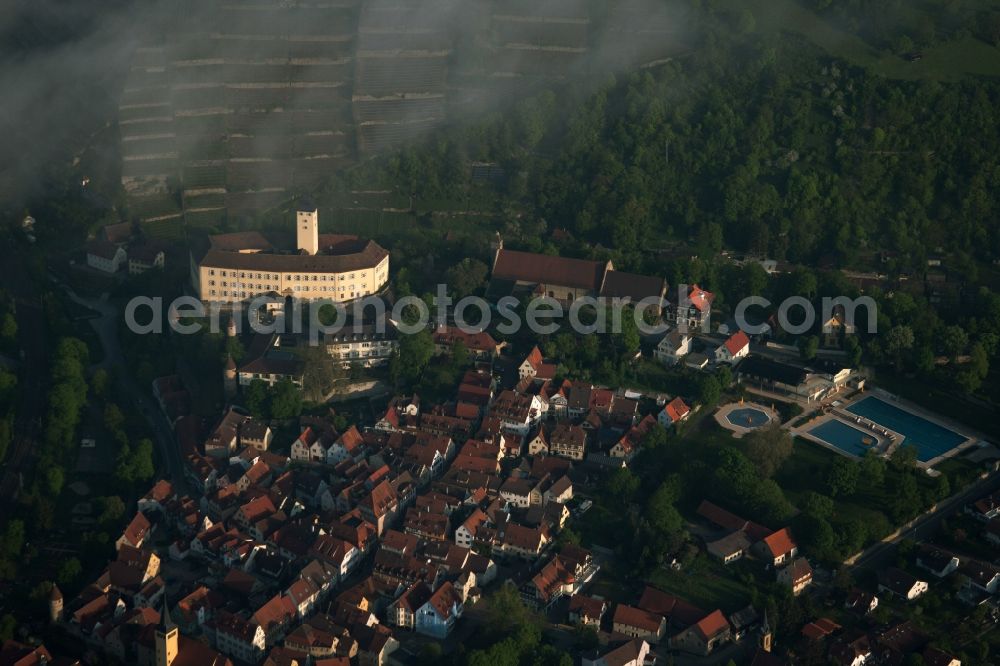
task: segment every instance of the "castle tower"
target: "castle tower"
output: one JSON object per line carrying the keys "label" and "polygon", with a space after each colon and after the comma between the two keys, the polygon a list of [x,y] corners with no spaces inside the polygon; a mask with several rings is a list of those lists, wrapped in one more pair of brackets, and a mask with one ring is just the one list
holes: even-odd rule
{"label": "castle tower", "polygon": [[773,647],[773,634],[772,629],[769,623],[766,609],[765,609],[762,623],[760,631],[760,648],[764,651],[770,653]]}
{"label": "castle tower", "polygon": [[309,255],[315,255],[319,252],[318,229],[318,209],[311,201],[305,200],[298,205],[296,214],[297,248]]}
{"label": "castle tower", "polygon": [[61,592],[57,585],[53,583],[48,602],[50,622],[55,623],[61,621],[62,617],[64,600]]}
{"label": "castle tower", "polygon": [[232,338],[236,337],[237,333],[237,328],[234,316],[230,316],[228,321],[226,330],[226,334],[228,338]]}
{"label": "castle tower", "polygon": [[237,377],[237,367],[231,355],[228,355],[224,370],[224,394],[227,399],[231,399],[236,395],[238,386]]}
{"label": "castle tower", "polygon": [[172,622],[169,611],[169,603],[164,595],[163,607],[160,620],[155,633],[155,666],[171,666],[178,655],[178,646],[179,634],[177,626]]}

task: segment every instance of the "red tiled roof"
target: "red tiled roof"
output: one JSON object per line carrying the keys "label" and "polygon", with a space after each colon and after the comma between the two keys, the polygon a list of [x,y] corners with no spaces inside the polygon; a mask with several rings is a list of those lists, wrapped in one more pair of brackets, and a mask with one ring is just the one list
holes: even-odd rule
{"label": "red tiled roof", "polygon": [[347,451],[352,451],[363,443],[363,437],[356,427],[353,425],[338,438],[337,443],[341,444]]}
{"label": "red tiled roof", "polygon": [[840,627],[828,620],[829,624],[821,624],[820,619],[815,622],[811,622],[803,626],[801,630],[802,635],[810,640],[817,641],[827,637],[834,631]]}
{"label": "red tiled roof", "polygon": [[591,619],[600,619],[606,607],[606,603],[602,600],[597,599],[581,594],[575,594],[570,598],[569,613],[577,613],[581,617]]}
{"label": "red tiled roof", "polygon": [[145,496],[146,499],[150,499],[158,502],[162,502],[168,499],[174,495],[172,484],[167,480],[161,478]]}
{"label": "red tiled roof", "polygon": [[248,502],[239,508],[248,523],[251,523],[275,512],[276,508],[268,496],[263,495]]}
{"label": "red tiled roof", "polygon": [[497,255],[492,274],[494,278],[524,282],[586,289],[599,292],[609,263],[501,249]]}
{"label": "red tiled roof", "polygon": [[645,588],[638,604],[638,608],[669,618],[672,624],[686,627],[692,625],[705,616],[705,611],[674,596],[647,585]]}
{"label": "red tiled roof", "polygon": [[740,330],[738,332],[732,335],[725,341],[724,346],[731,355],[735,355],[747,346],[750,342],[748,337],[744,331]]}
{"label": "red tiled roof", "polygon": [[695,624],[696,631],[701,635],[704,640],[709,640],[729,627],[728,621],[720,610],[716,610],[711,613]]}
{"label": "red tiled roof", "polygon": [[500,466],[497,458],[489,458],[470,456],[458,456],[453,463],[450,468],[454,470],[473,471],[489,474],[496,474],[499,470]]}
{"label": "red tiled roof", "polygon": [[504,532],[503,541],[504,545],[510,545],[525,550],[533,552],[538,552],[543,542],[543,534],[542,530],[535,528],[528,528],[515,523],[510,523],[506,528]]}
{"label": "red tiled roof", "polygon": [[790,553],[796,546],[788,529],[783,528],[762,539],[772,556],[776,558]]}
{"label": "red tiled roof", "polygon": [[457,592],[450,582],[445,582],[434,593],[427,602],[435,609],[442,618],[447,619],[451,616],[453,605],[457,604],[461,604],[461,600]]}
{"label": "red tiled roof", "polygon": [[137,512],[124,531],[123,536],[133,545],[138,545],[144,540],[150,529],[151,525],[147,518],[141,512]]}
{"label": "red tiled roof", "polygon": [[687,416],[690,412],[690,408],[679,396],[667,404],[664,409],[671,420],[672,424],[678,422]]}
{"label": "red tiled roof", "polygon": [[543,362],[543,356],[538,346],[536,344],[531,350],[525,360],[532,368],[537,369]]}
{"label": "red tiled roof", "polygon": [[251,619],[263,628],[266,633],[270,633],[272,627],[286,624],[292,620],[297,615],[297,610],[292,600],[288,597],[281,594],[277,594],[256,611]]}
{"label": "red tiled roof", "polygon": [[622,604],[618,604],[615,610],[613,618],[613,624],[620,624],[635,628],[652,633],[658,633],[664,621],[662,616],[642,609]]}
{"label": "red tiled roof", "polygon": [[636,302],[649,297],[662,297],[666,289],[666,281],[660,277],[641,275],[612,270],[607,272],[601,294],[604,298],[627,297]]}
{"label": "red tiled roof", "polygon": [[413,585],[408,589],[396,600],[395,605],[406,609],[412,612],[416,612],[421,607],[431,598],[431,590],[422,580]]}
{"label": "red tiled roof", "polygon": [[689,290],[688,297],[692,304],[698,311],[702,312],[711,305],[714,300],[714,294],[701,288],[697,284],[693,284]]}
{"label": "red tiled roof", "polygon": [[754,541],[762,540],[772,532],[768,528],[746,520],[704,499],[699,506],[696,513],[716,525],[725,529],[745,531],[750,539]]}
{"label": "red tiled roof", "polygon": [[441,326],[434,333],[434,342],[439,345],[452,345],[458,342],[462,342],[467,349],[479,352],[495,351],[497,343],[490,334],[484,331],[476,332],[466,332],[457,327]]}

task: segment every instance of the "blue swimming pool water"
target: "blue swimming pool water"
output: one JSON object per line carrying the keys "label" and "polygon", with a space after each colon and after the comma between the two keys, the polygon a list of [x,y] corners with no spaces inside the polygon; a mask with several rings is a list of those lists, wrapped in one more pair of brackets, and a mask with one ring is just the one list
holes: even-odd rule
{"label": "blue swimming pool water", "polygon": [[965,437],[953,431],[897,407],[874,396],[868,396],[848,406],[847,411],[856,414],[903,435],[905,445],[913,445],[917,450],[918,461],[926,462],[949,451],[965,441]]}
{"label": "blue swimming pool water", "polygon": [[867,436],[874,443],[874,436],[837,419],[830,419],[809,430],[810,434],[842,450],[849,454],[861,457],[871,447],[863,445],[864,440]]}
{"label": "blue swimming pool water", "polygon": [[768,424],[771,418],[762,410],[748,407],[734,409],[727,414],[727,420],[734,425],[746,428],[757,428]]}

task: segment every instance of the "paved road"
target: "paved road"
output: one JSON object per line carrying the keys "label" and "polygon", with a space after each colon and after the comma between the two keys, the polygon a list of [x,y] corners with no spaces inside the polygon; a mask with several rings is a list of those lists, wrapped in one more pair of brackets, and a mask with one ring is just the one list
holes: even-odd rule
{"label": "paved road", "polygon": [[118,334],[121,310],[105,296],[98,298],[87,298],[79,296],[63,285],[72,300],[96,311],[101,315],[89,321],[98,335],[105,357],[101,363],[119,383],[124,395],[130,396],[133,407],[143,415],[153,434],[164,468],[161,472],[182,490],[187,490],[187,483],[184,474],[184,466],[172,427],[152,396],[150,387],[140,386],[133,375],[122,352]]}
{"label": "paved road", "polygon": [[926,539],[938,529],[942,520],[961,511],[965,505],[1000,489],[1000,473],[994,473],[985,479],[979,481],[964,491],[941,502],[933,512],[919,517],[893,539],[872,545],[849,567],[854,571],[861,569],[878,569],[888,565],[899,543],[904,539],[918,541]]}

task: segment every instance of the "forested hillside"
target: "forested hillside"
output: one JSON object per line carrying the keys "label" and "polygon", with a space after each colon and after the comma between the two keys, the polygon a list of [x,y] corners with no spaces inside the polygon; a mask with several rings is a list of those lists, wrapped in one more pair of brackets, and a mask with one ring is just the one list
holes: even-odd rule
{"label": "forested hillside", "polygon": [[893,79],[833,56],[794,32],[758,32],[753,13],[704,11],[704,33],[693,52],[659,66],[606,78],[599,85],[575,84],[519,101],[513,111],[451,130],[379,167],[354,176],[356,185],[382,175],[382,182],[432,196],[449,196],[465,186],[468,175],[456,165],[464,159],[500,162],[507,171],[506,194],[553,227],[565,227],[582,239],[608,247],[622,265],[648,270],[649,251],[694,238],[701,249],[712,253],[724,248],[795,262],[868,268],[879,251],[890,251],[893,271],[921,271],[929,254],[955,252],[955,264],[973,276],[975,262],[988,262],[1000,252],[1000,228],[995,217],[1000,196],[1000,158],[996,153],[1000,84],[996,79],[963,77],[955,81]]}

